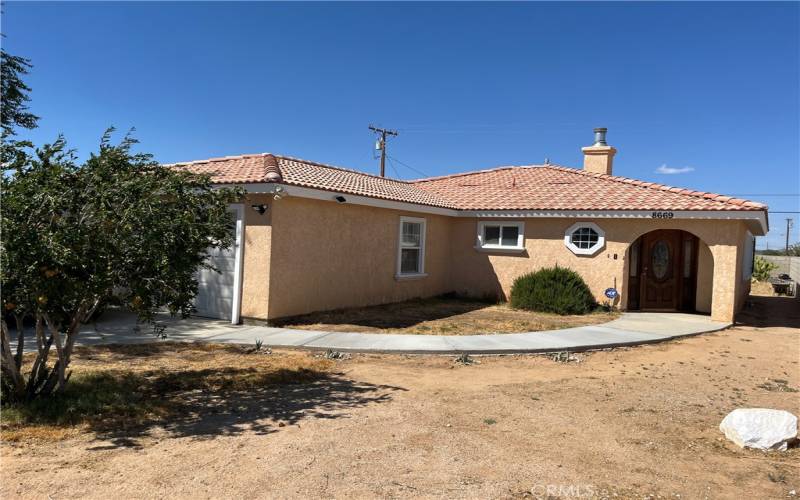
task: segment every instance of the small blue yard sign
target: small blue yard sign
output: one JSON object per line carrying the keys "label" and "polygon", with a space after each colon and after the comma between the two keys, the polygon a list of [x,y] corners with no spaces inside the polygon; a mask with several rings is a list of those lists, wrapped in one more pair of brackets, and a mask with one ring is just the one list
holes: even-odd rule
{"label": "small blue yard sign", "polygon": [[614,288],[607,288],[604,293],[604,294],[607,298],[612,299],[616,298],[618,295],[618,291]]}

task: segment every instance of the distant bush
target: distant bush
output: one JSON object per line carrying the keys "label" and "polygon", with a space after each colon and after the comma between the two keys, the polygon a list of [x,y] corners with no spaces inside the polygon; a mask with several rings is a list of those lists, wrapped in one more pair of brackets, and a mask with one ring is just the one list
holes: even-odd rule
{"label": "distant bush", "polygon": [[770,273],[778,267],[777,265],[761,257],[756,256],[754,260],[752,279],[756,281],[766,281],[770,278]]}
{"label": "distant bush", "polygon": [[800,256],[800,243],[796,243],[791,245],[786,249],[777,249],[759,250],[755,253],[762,255],[775,256]]}
{"label": "distant bush", "polygon": [[570,269],[557,267],[547,268],[518,277],[512,286],[510,303],[513,308],[554,313],[562,315],[575,314],[585,314],[594,310],[597,304],[590,290],[580,275]]}

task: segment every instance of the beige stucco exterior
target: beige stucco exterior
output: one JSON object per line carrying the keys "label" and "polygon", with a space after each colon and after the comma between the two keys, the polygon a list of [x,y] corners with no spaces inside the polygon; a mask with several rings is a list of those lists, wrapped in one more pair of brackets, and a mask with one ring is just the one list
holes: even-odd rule
{"label": "beige stucco exterior", "polygon": [[[581,274],[598,300],[604,300],[603,290],[615,286],[621,294],[614,304],[624,309],[627,303],[628,248],[632,242],[647,232],[658,229],[678,229],[690,232],[700,239],[696,310],[710,313],[714,320],[731,321],[749,293],[749,280],[745,279],[742,259],[747,231],[745,223],[737,220],[574,218],[502,219],[524,221],[524,251],[517,253],[484,251],[475,248],[478,219],[425,214],[345,203],[341,204],[292,196],[273,201],[269,195],[249,195],[247,203],[268,203],[270,208],[264,215],[247,209],[242,288],[242,317],[266,320],[324,310],[388,303],[451,292],[474,296],[507,297],[514,279],[520,275],[544,267],[556,265],[570,268]],[[426,220],[425,269],[427,276],[413,279],[396,278],[400,216],[421,217]],[[577,221],[593,221],[605,231],[606,246],[592,256],[577,256],[564,245],[564,231]]]}
{"label": "beige stucco exterior", "polygon": [[602,299],[605,288],[614,287],[621,293],[616,305],[625,308],[627,301],[628,249],[631,243],[644,234],[657,229],[679,229],[695,234],[701,241],[698,262],[698,283],[696,305],[699,312],[711,312],[712,318],[730,322],[736,310],[740,308],[749,290],[742,281],[742,265],[740,255],[743,250],[745,226],[739,221],[624,219],[582,219],[595,223],[605,231],[606,246],[593,256],[577,256],[564,246],[564,232],[577,220],[562,218],[525,219],[525,252],[517,254],[484,252],[473,248],[477,232],[477,219],[458,219],[454,220],[452,276],[455,292],[480,295],[491,294],[507,297],[514,279],[520,275],[540,268],[557,265],[573,269],[582,276],[598,300]]}
{"label": "beige stucco exterior", "polygon": [[[347,204],[340,205],[330,202],[291,197],[272,203],[272,232],[268,319],[296,315],[314,311],[401,301],[416,297],[433,296],[450,291],[449,268],[451,237],[451,224],[449,218]],[[395,279],[400,216],[422,217],[426,219],[425,263],[426,277],[415,279]]]}
{"label": "beige stucco exterior", "polygon": [[271,267],[272,211],[268,210],[262,215],[248,208],[252,205],[261,204],[271,205],[273,200],[271,195],[261,194],[250,194],[245,201],[244,219],[245,223],[242,282],[242,295],[241,316],[248,318],[269,319],[269,297]]}
{"label": "beige stucco exterior", "polygon": [[582,148],[584,155],[584,170],[594,173],[612,175],[614,157],[617,151],[615,148],[608,146],[591,146]]}

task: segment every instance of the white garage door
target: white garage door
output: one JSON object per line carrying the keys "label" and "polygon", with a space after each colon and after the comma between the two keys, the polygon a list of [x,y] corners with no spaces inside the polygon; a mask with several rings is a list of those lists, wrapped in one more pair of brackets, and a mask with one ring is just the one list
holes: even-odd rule
{"label": "white garage door", "polygon": [[234,324],[239,322],[240,284],[241,247],[243,227],[241,206],[233,206],[229,212],[235,225],[236,236],[234,245],[227,250],[215,249],[210,250],[209,262],[220,272],[204,269],[198,272],[198,293],[195,299],[196,316],[229,320]]}

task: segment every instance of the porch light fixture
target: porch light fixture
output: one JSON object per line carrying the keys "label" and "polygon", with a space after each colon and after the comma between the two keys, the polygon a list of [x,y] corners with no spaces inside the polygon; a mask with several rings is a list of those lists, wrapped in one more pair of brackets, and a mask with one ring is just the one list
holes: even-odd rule
{"label": "porch light fixture", "polygon": [[273,196],[274,200],[279,200],[283,197],[288,195],[288,194],[282,186],[276,186],[273,192]]}
{"label": "porch light fixture", "polygon": [[338,195],[334,197],[334,200],[338,203],[344,203],[347,201],[345,197],[341,195]]}
{"label": "porch light fixture", "polygon": [[261,215],[263,215],[268,209],[269,208],[267,204],[254,204],[250,206],[252,209]]}

